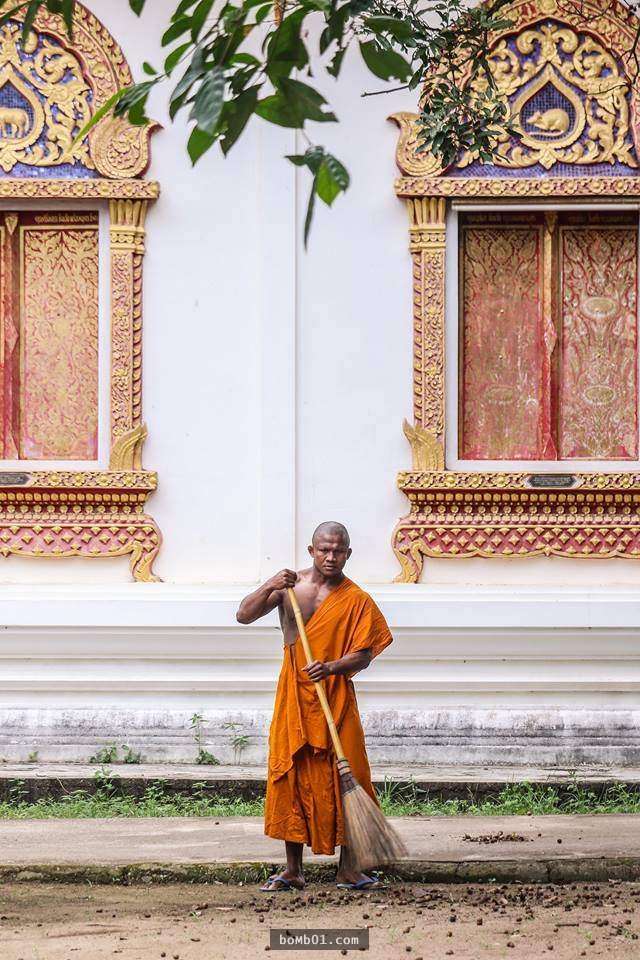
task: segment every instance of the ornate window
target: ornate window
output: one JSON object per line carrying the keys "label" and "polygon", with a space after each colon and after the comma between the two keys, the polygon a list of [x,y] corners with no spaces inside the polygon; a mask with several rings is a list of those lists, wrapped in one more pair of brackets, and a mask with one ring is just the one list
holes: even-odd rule
{"label": "ornate window", "polygon": [[41,11],[28,38],[23,43],[20,13],[0,31],[0,382],[0,554],[58,558],[130,556],[134,578],[149,581],[162,537],[155,523],[145,512],[145,501],[156,486],[156,474],[142,469],[141,456],[146,430],[142,420],[142,273],[147,205],[158,197],[158,184],[142,179],[149,162],[150,128],[131,127],[126,121],[106,116],[81,143],[75,138],[90,117],[119,89],[133,81],[121,50],[101,23],[80,4],[71,41],[59,16]]}
{"label": "ornate window", "polygon": [[416,115],[404,113],[393,117],[401,131],[396,158],[402,174],[395,188],[409,208],[414,300],[414,423],[404,425],[413,450],[413,470],[399,474],[399,485],[410,501],[410,514],[399,521],[392,541],[406,581],[418,581],[425,557],[501,556],[640,557],[640,464],[638,442],[638,211],[640,201],[637,88],[630,83],[626,68],[635,48],[637,21],[621,4],[586,0],[578,6],[558,0],[514,0],[503,14],[512,24],[491,38],[489,59],[496,85],[507,107],[508,125],[497,133],[493,163],[465,153],[446,170],[430,155],[416,151]]}
{"label": "ornate window", "polygon": [[458,217],[460,302],[458,457],[460,461],[535,461],[542,468],[553,462],[574,469],[575,461],[618,462],[638,461],[638,303],[638,217],[635,212],[563,212],[462,214]]}

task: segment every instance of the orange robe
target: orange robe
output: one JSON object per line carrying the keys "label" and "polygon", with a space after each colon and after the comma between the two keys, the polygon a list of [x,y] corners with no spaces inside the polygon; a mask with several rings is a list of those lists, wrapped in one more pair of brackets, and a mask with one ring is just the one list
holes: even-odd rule
{"label": "orange robe", "polygon": [[[277,688],[274,712],[269,738],[269,760],[265,812],[265,834],[273,838],[310,845],[315,854],[334,854],[336,845],[344,844],[341,798],[328,727],[312,681],[302,671],[307,662],[298,636],[294,645],[285,645],[283,663]],[[392,637],[384,617],[370,596],[347,578],[324,599],[305,626],[313,657],[323,662],[336,660],[350,653],[370,647],[373,658],[392,642]],[[324,682],[328,699],[339,731],[344,750],[356,780],[375,799],[353,683],[347,676],[329,676]]]}

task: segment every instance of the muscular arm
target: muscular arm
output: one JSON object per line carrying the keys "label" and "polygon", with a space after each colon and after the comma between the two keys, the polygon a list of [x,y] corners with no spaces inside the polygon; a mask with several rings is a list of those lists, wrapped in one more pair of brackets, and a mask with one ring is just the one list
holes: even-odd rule
{"label": "muscular arm", "polygon": [[297,579],[297,573],[284,569],[268,580],[255,591],[243,599],[236,614],[237,622],[244,624],[249,624],[261,618],[273,610],[281,603],[284,590],[294,585]]}
{"label": "muscular arm", "polygon": [[325,662],[314,661],[304,668],[310,679],[317,682],[331,675],[343,675],[352,676],[364,669],[370,664],[372,658],[370,649],[366,648],[346,655],[338,660]]}

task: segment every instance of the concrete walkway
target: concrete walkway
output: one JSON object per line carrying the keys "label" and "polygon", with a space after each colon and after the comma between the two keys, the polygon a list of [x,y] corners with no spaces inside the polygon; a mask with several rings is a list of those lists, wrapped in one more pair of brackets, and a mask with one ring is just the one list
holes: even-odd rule
{"label": "concrete walkway", "polygon": [[[209,818],[109,819],[0,821],[0,879],[70,879],[93,881],[175,879],[250,881],[265,875],[272,865],[282,862],[283,844],[264,837],[261,818],[231,818],[215,821]],[[640,879],[640,815],[603,815],[593,816],[465,817],[399,818],[392,821],[404,838],[411,856],[391,872],[406,878],[434,881],[508,880],[545,881]],[[332,859],[316,857],[308,859],[307,877],[327,876]]]}

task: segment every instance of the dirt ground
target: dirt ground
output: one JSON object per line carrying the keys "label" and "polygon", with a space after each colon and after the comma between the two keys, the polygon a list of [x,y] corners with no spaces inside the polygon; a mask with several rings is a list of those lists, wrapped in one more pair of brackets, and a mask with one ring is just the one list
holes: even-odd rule
{"label": "dirt ground", "polygon": [[[180,884],[124,887],[25,883],[5,884],[0,887],[0,958],[6,960],[97,960],[118,955],[124,960],[254,960],[267,952],[270,927],[369,928],[371,948],[365,955],[374,960],[496,960],[500,958],[575,960],[581,957],[603,957],[636,960],[640,957],[640,883],[611,882],[568,885],[393,885],[382,891],[344,894],[329,885],[311,884],[303,894],[260,895],[254,887]],[[291,957],[314,956],[341,957],[341,951],[289,951],[276,954]]]}

